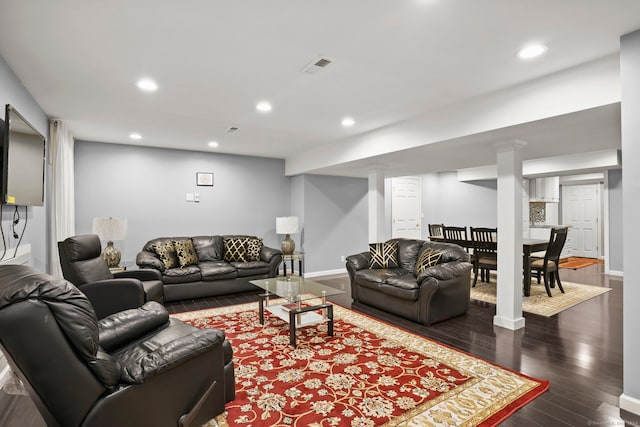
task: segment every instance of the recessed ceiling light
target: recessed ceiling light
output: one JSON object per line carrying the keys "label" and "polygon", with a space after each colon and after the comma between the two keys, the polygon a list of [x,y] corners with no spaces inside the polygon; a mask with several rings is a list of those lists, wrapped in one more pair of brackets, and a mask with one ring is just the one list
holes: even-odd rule
{"label": "recessed ceiling light", "polygon": [[530,45],[525,47],[521,49],[517,52],[517,56],[522,59],[530,59],[541,55],[547,51],[547,46],[540,44]]}
{"label": "recessed ceiling light", "polygon": [[214,148],[218,147],[219,145],[219,143],[215,141],[210,141],[209,143],[208,141],[208,146]]}
{"label": "recessed ceiling light", "polygon": [[136,86],[141,90],[147,92],[152,92],[157,91],[158,87],[157,83],[153,80],[149,78],[141,78],[141,79],[137,81]]}
{"label": "recessed ceiling light", "polygon": [[349,117],[346,117],[342,119],[341,123],[343,127],[350,127],[354,125],[355,124],[355,120],[353,118]]}
{"label": "recessed ceiling light", "polygon": [[265,101],[261,101],[256,104],[256,109],[259,111],[264,113],[269,112],[272,110],[272,106],[269,102]]}
{"label": "recessed ceiling light", "polygon": [[138,133],[132,133],[129,135],[130,139],[134,140],[138,140],[142,139],[142,135]]}

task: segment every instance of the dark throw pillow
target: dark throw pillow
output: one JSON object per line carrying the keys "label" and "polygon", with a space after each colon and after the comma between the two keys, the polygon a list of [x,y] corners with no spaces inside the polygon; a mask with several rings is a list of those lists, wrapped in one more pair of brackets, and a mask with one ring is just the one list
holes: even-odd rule
{"label": "dark throw pillow", "polygon": [[369,268],[373,269],[378,268],[384,269],[391,268],[397,268],[399,264],[398,263],[397,253],[398,245],[398,241],[390,241],[382,243],[373,243],[369,245],[371,258],[370,261]]}
{"label": "dark throw pillow", "polygon": [[422,251],[419,256],[414,269],[414,274],[417,276],[428,268],[437,265],[442,255],[442,253],[429,248]]}
{"label": "dark throw pillow", "polygon": [[159,243],[155,245],[154,250],[156,254],[160,260],[163,264],[165,269],[169,269],[177,267],[179,265],[178,260],[173,243],[169,241],[170,242]]}
{"label": "dark throw pillow", "polygon": [[247,257],[249,261],[256,261],[260,260],[260,256],[261,250],[263,246],[263,239],[259,238],[253,238],[248,240],[247,245]]}
{"label": "dark throw pillow", "polygon": [[247,252],[248,238],[232,238],[228,239],[225,239],[225,248],[224,261],[229,262],[247,262]]}
{"label": "dark throw pillow", "polygon": [[192,239],[185,240],[173,241],[179,264],[181,268],[183,268],[190,265],[194,265],[198,264],[198,258],[192,241]]}

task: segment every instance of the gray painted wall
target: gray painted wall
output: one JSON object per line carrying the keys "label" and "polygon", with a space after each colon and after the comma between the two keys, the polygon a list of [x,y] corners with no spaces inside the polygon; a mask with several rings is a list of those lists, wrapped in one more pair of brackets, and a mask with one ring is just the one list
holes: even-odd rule
{"label": "gray painted wall", "polygon": [[[302,232],[292,235],[297,249],[306,251],[305,271],[309,273],[335,270],[345,268],[339,257],[367,249],[367,180],[361,179],[307,175],[289,178],[284,176],[284,160],[142,147],[94,142],[77,141],[75,145],[76,229],[77,234],[90,233],[94,217],[122,217],[128,220],[127,241],[114,243],[123,253],[123,262],[133,266],[136,254],[148,240],[162,236],[189,236],[207,234],[251,234],[263,237],[268,246],[279,248],[283,236],[275,235],[275,217],[280,216],[298,215]],[[214,187],[196,187],[195,172],[214,172]],[[200,193],[200,203],[186,202],[186,193]]]}
{"label": "gray painted wall", "polygon": [[305,252],[305,270],[309,272],[330,271],[344,268],[345,263],[341,261],[341,257],[350,255],[368,250],[368,205],[367,200],[368,184],[367,179],[312,175],[304,175],[304,205],[303,248]]}
{"label": "gray painted wall", "polygon": [[[81,141],[75,143],[76,229],[77,234],[91,233],[93,217],[122,217],[128,220],[127,241],[114,243],[123,252],[123,262],[133,263],[137,253],[148,240],[163,236],[183,236],[223,234],[250,234],[262,237],[268,246],[280,248],[280,239],[275,233],[275,217],[289,215],[290,197],[290,179],[284,176],[284,160],[132,146]],[[214,172],[214,187],[196,187],[196,172]],[[200,203],[186,202],[186,193],[199,193]]]}
{"label": "gray painted wall", "polygon": [[[0,56],[0,97],[1,117],[3,121],[5,104],[11,104],[42,134],[47,138],[47,153],[48,151],[48,120],[47,116],[10,68],[4,59]],[[49,169],[46,173],[45,203],[43,207],[27,207],[27,227],[20,245],[31,244],[32,265],[38,271],[47,272],[47,218]],[[5,260],[13,255],[18,240],[13,238],[11,229],[14,207],[4,205],[1,220],[1,224],[5,237],[7,252]],[[24,225],[24,207],[20,207],[19,211],[23,220],[16,226],[19,233]],[[0,247],[0,254],[4,251]]]}
{"label": "gray painted wall", "polygon": [[[624,242],[623,243],[623,264],[631,267],[637,261],[639,249],[640,233],[637,219],[640,215],[640,148],[640,138],[640,97],[640,30],[621,37],[621,85],[622,89],[621,108],[621,126],[623,165],[622,180]],[[623,333],[623,383],[624,396],[634,400],[635,412],[640,414],[640,365],[636,360],[640,353],[640,343],[636,326],[640,324],[640,312],[637,307],[640,296],[640,269],[630,268],[624,272]]]}
{"label": "gray painted wall", "polygon": [[622,188],[622,169],[608,171],[609,213],[609,269],[613,271],[622,272],[623,268],[623,206],[622,199],[623,195]]}
{"label": "gray painted wall", "polygon": [[456,172],[422,175],[422,194],[423,230],[425,237],[428,236],[428,223],[441,223],[454,226],[496,227],[497,215],[497,180],[488,180],[469,182],[458,182]]}

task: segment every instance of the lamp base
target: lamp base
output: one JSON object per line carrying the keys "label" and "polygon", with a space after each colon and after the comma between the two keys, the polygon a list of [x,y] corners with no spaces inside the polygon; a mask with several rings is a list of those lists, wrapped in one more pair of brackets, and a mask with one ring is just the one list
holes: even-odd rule
{"label": "lamp base", "polygon": [[294,240],[292,240],[289,234],[286,234],[284,240],[282,241],[281,248],[282,253],[286,255],[290,255],[294,253],[295,248],[295,244]]}
{"label": "lamp base", "polygon": [[108,241],[106,246],[102,254],[102,257],[106,262],[109,268],[113,268],[118,267],[121,260],[121,252],[115,248],[112,241]]}

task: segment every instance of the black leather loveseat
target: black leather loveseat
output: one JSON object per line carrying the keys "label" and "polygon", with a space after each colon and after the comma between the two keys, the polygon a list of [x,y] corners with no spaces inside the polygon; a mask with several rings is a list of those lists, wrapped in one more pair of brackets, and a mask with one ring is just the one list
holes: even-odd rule
{"label": "black leather loveseat", "polygon": [[248,281],[258,279],[276,277],[282,260],[281,251],[263,245],[262,240],[254,236],[240,235],[216,235],[214,236],[177,237],[163,237],[148,241],[137,255],[136,262],[140,268],[151,268],[161,271],[164,290],[164,301],[170,301],[215,296],[259,290]]}
{"label": "black leather loveseat", "polygon": [[383,243],[371,244],[369,251],[347,257],[346,267],[351,280],[351,295],[354,301],[427,325],[463,314],[468,310],[470,297],[470,274],[472,266],[469,262],[469,255],[458,245],[410,239],[392,239]]}

